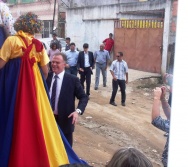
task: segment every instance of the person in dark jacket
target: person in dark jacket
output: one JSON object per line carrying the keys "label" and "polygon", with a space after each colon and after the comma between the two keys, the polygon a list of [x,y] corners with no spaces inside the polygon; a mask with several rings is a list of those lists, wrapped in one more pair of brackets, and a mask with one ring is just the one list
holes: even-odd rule
{"label": "person in dark jacket", "polygon": [[84,89],[84,83],[86,79],[86,93],[88,96],[89,98],[90,92],[91,76],[93,74],[92,70],[94,67],[94,58],[93,53],[94,52],[88,51],[89,45],[86,43],[83,44],[83,49],[84,51],[79,52],[77,65],[79,70],[81,84]]}
{"label": "person in dark jacket", "polygon": [[[72,147],[73,141],[73,134],[75,126],[76,123],[78,119],[78,115],[82,115],[86,107],[88,102],[88,98],[83,89],[78,78],[76,76],[66,73],[65,74],[66,59],[66,55],[62,53],[58,53],[53,56],[51,63],[52,65],[52,73],[49,73],[47,80],[46,79],[47,83],[51,100],[52,110],[53,110],[56,121],[60,127],[69,143]],[[79,100],[77,108],[75,110],[75,97]]]}

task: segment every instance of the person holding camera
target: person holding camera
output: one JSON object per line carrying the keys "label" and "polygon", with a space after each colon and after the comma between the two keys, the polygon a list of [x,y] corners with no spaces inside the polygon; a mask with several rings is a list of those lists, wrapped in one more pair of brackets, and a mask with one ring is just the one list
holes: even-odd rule
{"label": "person holding camera", "polygon": [[[166,93],[166,87],[162,86],[164,87],[156,87],[154,90],[154,95],[152,111],[152,124],[159,129],[160,129],[166,132],[167,133],[169,133],[170,125],[170,117],[171,109],[169,104],[165,97]],[[169,136],[168,134],[167,139],[162,156],[162,162],[164,166],[165,167],[167,167],[168,157],[168,148],[169,140]],[[160,111],[161,104],[164,113],[167,118],[168,119],[163,119],[161,116]]]}
{"label": "person holding camera", "polygon": [[171,74],[165,73],[163,77],[163,82],[169,86],[170,87],[169,90],[169,94],[168,103],[170,106],[171,108],[172,100],[172,91],[173,79],[173,75]]}

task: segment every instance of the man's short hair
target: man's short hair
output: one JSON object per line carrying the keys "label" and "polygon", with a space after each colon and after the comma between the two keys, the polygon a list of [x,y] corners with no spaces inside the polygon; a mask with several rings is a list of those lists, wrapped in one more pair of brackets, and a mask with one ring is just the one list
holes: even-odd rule
{"label": "man's short hair", "polygon": [[64,61],[66,62],[67,60],[67,55],[66,57],[65,53],[63,53],[59,52],[61,53],[56,53],[52,56],[62,56]]}
{"label": "man's short hair", "polygon": [[89,44],[85,43],[83,44],[83,48],[87,49],[88,47],[89,49]]}
{"label": "man's short hair", "polygon": [[57,36],[57,35],[54,31],[52,34],[53,36]]}
{"label": "man's short hair", "polygon": [[108,35],[113,36],[113,34],[111,33]]}
{"label": "man's short hair", "polygon": [[123,56],[123,52],[118,52],[120,56]]}
{"label": "man's short hair", "polygon": [[70,43],[70,46],[73,45],[75,46],[75,43],[71,42],[73,43]]}
{"label": "man's short hair", "polygon": [[71,40],[70,37],[66,37],[65,39],[70,41]]}

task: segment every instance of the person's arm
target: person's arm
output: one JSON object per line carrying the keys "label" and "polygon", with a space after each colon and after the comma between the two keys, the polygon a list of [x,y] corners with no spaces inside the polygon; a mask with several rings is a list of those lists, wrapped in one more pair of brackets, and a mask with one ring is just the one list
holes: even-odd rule
{"label": "person's arm", "polygon": [[81,56],[82,52],[80,52],[79,51],[77,64],[78,70],[83,72],[84,71],[83,68],[79,67],[81,66]]}
{"label": "person's arm", "polygon": [[81,112],[80,114],[81,116],[84,112],[88,102],[88,96],[86,95],[82,86],[79,79],[77,78],[76,77],[75,90],[75,95],[77,99],[79,99],[78,105],[77,106],[77,110],[78,108]]}
{"label": "person's arm", "polygon": [[4,61],[4,60],[0,58],[0,69],[4,67],[6,63],[6,61]]}
{"label": "person's arm", "polygon": [[85,93],[79,79],[77,78],[76,77],[75,84],[75,95],[77,99],[79,99],[78,105],[76,110],[69,115],[68,118],[71,118],[72,116],[72,124],[76,124],[78,120],[78,114],[81,115],[83,114],[87,105],[88,101],[88,97]]}
{"label": "person's arm", "polygon": [[168,102],[165,97],[166,95],[166,87],[163,86],[161,89],[162,89],[161,102],[164,113],[166,116],[169,121],[170,119],[171,108],[170,105],[168,103]]}
{"label": "person's arm", "polygon": [[95,51],[94,56],[94,63],[96,63],[97,53],[97,51]]}
{"label": "person's arm", "polygon": [[8,37],[3,44],[3,45],[0,50],[0,69],[4,67],[5,65],[9,60],[10,59],[13,48],[13,46],[11,42],[11,41],[15,41],[12,39],[16,37]]}
{"label": "person's arm", "polygon": [[95,64],[93,52],[90,52],[91,56],[91,66],[90,64],[91,70],[94,69]]}
{"label": "person's arm", "polygon": [[115,80],[116,82],[117,79],[115,75],[113,70],[114,68],[114,63],[112,63],[110,67],[110,72],[113,78],[113,80]]}
{"label": "person's arm", "polygon": [[49,58],[50,58],[50,53],[51,55],[50,51],[51,53],[51,49],[47,51],[49,52],[47,53]]}
{"label": "person's arm", "polygon": [[47,78],[49,70],[48,63],[49,65],[49,61],[50,61],[45,49],[44,48],[43,46],[41,53],[40,51],[40,56],[41,58],[39,64],[43,73],[45,80]]}
{"label": "person's arm", "polygon": [[162,92],[161,88],[157,87],[154,89],[154,97],[152,109],[152,121],[159,116],[160,116],[160,111],[161,99],[160,101]]}
{"label": "person's arm", "polygon": [[110,60],[110,56],[108,51],[106,51],[107,55],[106,56],[106,66],[105,71],[107,68],[108,64]]}
{"label": "person's arm", "polygon": [[117,81],[115,80],[117,80],[116,76],[115,76],[113,71],[111,70],[110,69],[111,76],[112,74],[113,80]]}
{"label": "person's arm", "polygon": [[103,43],[105,44],[107,39],[106,39],[102,41],[104,42]]}
{"label": "person's arm", "polygon": [[128,84],[128,72],[126,72],[126,84]]}
{"label": "person's arm", "polygon": [[114,49],[114,39],[113,42],[110,52],[111,53],[112,53]]}
{"label": "person's arm", "polygon": [[48,73],[48,65],[43,65],[45,66],[41,66],[42,72],[43,70],[44,78],[47,79]]}

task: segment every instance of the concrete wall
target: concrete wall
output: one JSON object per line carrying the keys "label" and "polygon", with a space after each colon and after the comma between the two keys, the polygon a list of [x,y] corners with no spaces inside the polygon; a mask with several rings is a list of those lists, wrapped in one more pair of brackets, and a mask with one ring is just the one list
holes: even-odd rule
{"label": "concrete wall", "polygon": [[75,42],[78,48],[82,50],[82,47],[83,43],[87,42],[90,46],[90,50],[94,51],[100,48],[98,47],[107,36],[108,38],[108,34],[112,32],[113,34],[114,30],[114,23],[113,19],[116,18],[116,14],[117,10],[116,6],[104,6],[102,7],[97,7],[87,8],[81,9],[67,10],[67,25],[66,29],[67,31],[66,35],[70,37],[71,37],[71,41]]}
{"label": "concrete wall", "polygon": [[[147,17],[145,16],[141,16],[129,15],[123,14],[123,12],[130,11],[147,10],[164,9],[166,0],[159,0],[155,2],[138,2],[138,0],[135,3],[131,0],[105,0],[101,1],[89,0],[71,0],[69,5],[73,7],[67,8],[67,15],[66,20],[67,24],[66,31],[66,36],[70,37],[72,42],[75,42],[78,48],[82,50],[83,43],[88,42],[90,46],[90,51],[94,51],[98,50],[100,45],[104,39],[108,37],[109,33],[114,33],[114,20],[123,18],[130,19],[142,19]],[[148,18],[150,17],[152,16],[148,16]]]}

